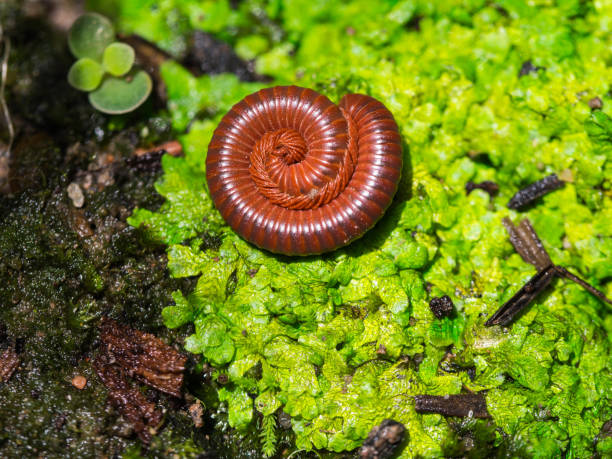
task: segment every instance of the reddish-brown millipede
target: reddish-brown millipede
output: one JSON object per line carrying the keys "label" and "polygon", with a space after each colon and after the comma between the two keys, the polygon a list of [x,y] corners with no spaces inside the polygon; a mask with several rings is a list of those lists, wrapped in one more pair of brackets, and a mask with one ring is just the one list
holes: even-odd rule
{"label": "reddish-brown millipede", "polygon": [[289,255],[319,254],[341,247],[360,237],[375,224],[390,204],[398,186],[402,165],[401,141],[397,125],[391,113],[382,103],[366,95],[350,94],[343,97],[337,107],[327,97],[309,89],[292,86],[279,86],[261,90],[244,98],[225,115],[216,129],[209,145],[206,163],[208,188],[215,205],[231,228],[244,238],[261,248]]}

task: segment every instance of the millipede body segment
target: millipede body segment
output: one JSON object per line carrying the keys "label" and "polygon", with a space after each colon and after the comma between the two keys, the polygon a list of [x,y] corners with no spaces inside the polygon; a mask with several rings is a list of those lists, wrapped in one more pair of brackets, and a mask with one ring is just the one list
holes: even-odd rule
{"label": "millipede body segment", "polygon": [[231,228],[248,241],[272,252],[290,255],[306,255],[327,252],[348,244],[361,236],[376,223],[390,204],[398,186],[402,165],[401,142],[397,125],[391,113],[382,103],[367,95],[351,94],[344,96],[338,106],[314,90],[293,86],[280,86],[261,90],[244,98],[226,114],[216,129],[209,145],[206,163],[208,188],[215,205]]}

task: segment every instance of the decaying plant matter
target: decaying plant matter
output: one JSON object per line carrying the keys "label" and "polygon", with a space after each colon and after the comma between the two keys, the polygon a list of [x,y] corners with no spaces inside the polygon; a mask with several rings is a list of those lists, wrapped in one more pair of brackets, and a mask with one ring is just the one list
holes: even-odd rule
{"label": "decaying plant matter", "polygon": [[16,352],[12,347],[8,347],[0,352],[0,383],[7,382],[17,368],[20,362],[20,360]]}
{"label": "decaying plant matter", "polygon": [[429,395],[418,395],[414,397],[416,411],[420,413],[434,413],[446,416],[468,417],[481,418],[489,418],[491,417],[487,409],[486,400],[483,393],[477,393],[475,394],[460,394],[439,396]]}
{"label": "decaying plant matter", "polygon": [[516,192],[509,202],[508,204],[508,208],[513,209],[519,209],[533,202],[540,197],[563,186],[564,182],[560,180],[556,174],[552,174],[540,180],[539,180]]}
{"label": "decaying plant matter", "polygon": [[372,429],[369,433],[363,445],[359,451],[359,459],[386,459],[391,457],[397,447],[403,440],[406,429],[403,424],[390,419],[386,419]]}
{"label": "decaying plant matter", "polygon": [[539,270],[520,290],[485,322],[485,326],[497,325],[506,326],[513,322],[518,315],[541,293],[547,288],[556,276],[569,279],[577,283],[598,298],[612,305],[612,300],[608,299],[604,293],[589,284],[563,267],[554,265],[529,220],[524,218],[516,227],[509,218],[504,218],[503,223],[509,235],[512,244],[523,260],[535,266]]}
{"label": "decaying plant matter", "polygon": [[181,389],[186,358],[154,336],[119,324],[107,318],[102,321],[100,336],[101,344],[100,353],[94,361],[94,367],[98,375],[109,390],[109,401],[133,426],[142,441],[148,443],[161,422],[162,414],[142,393],[129,382],[128,377],[132,377],[158,390],[177,397],[181,397]]}

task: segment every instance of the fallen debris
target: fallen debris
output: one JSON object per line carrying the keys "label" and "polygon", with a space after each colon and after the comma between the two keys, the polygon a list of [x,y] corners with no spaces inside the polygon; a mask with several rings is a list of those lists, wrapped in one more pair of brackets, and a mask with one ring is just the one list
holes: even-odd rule
{"label": "fallen debris", "polygon": [[560,180],[556,174],[552,174],[529,185],[523,189],[516,192],[507,205],[508,208],[516,210],[521,208],[531,203],[540,197],[563,186],[564,182]]}
{"label": "fallen debris", "polygon": [[434,413],[446,416],[483,418],[491,418],[487,409],[485,396],[481,393],[476,393],[472,394],[462,394],[438,396],[430,395],[418,395],[414,397],[415,401],[415,408],[418,413]]}
{"label": "fallen debris", "polygon": [[72,378],[71,383],[74,387],[80,390],[84,389],[85,388],[87,383],[87,379],[83,376],[81,375],[77,375]]}
{"label": "fallen debris", "polygon": [[518,315],[522,311],[541,293],[549,286],[557,273],[554,266],[550,265],[545,269],[537,273],[509,300],[499,309],[485,322],[485,326],[490,326],[495,325],[506,326],[513,322]]}
{"label": "fallen debris", "polygon": [[450,316],[453,312],[454,308],[454,305],[451,299],[448,295],[445,295],[441,297],[435,297],[429,302],[430,309],[435,316],[439,319]]}
{"label": "fallen debris", "polygon": [[506,326],[513,322],[526,307],[541,293],[547,288],[555,277],[562,277],[573,281],[580,285],[596,297],[605,302],[612,305],[612,301],[602,292],[561,266],[554,265],[533,227],[528,219],[523,219],[516,227],[508,218],[504,218],[503,223],[509,235],[510,240],[514,248],[524,261],[535,266],[538,271],[517,293],[500,308],[485,322],[485,326],[499,325]]}
{"label": "fallen debris", "polygon": [[183,154],[182,146],[178,141],[172,140],[148,149],[140,148],[135,150],[133,156],[126,159],[124,164],[133,169],[139,171],[151,171],[159,169],[161,166],[161,159],[164,154],[168,154],[177,157]]}
{"label": "fallen debris", "polygon": [[14,348],[8,347],[0,352],[0,383],[4,383],[8,381],[19,365],[20,361],[17,353]]}
{"label": "fallen debris", "polygon": [[145,396],[136,388],[131,386],[124,371],[120,367],[119,368],[108,354],[99,355],[94,362],[94,369],[104,384],[109,390],[108,399],[113,407],[132,425],[140,440],[145,444],[149,444],[153,436],[157,431],[162,422],[163,416],[161,411],[156,408],[154,403],[147,400]]}
{"label": "fallen debris", "polygon": [[112,358],[127,374],[156,389],[176,397],[182,397],[181,388],[183,381],[183,372],[185,368],[186,358],[170,346],[164,343],[153,335],[129,328],[109,319],[104,319],[101,326],[100,338],[102,342],[101,350]]}
{"label": "fallen debris", "polygon": [[528,60],[523,63],[519,72],[519,77],[520,77],[536,72],[540,70],[545,70],[545,68],[543,67],[533,65],[533,63],[529,60]]}
{"label": "fallen debris", "polygon": [[200,428],[204,426],[203,418],[204,410],[202,405],[200,401],[196,399],[196,402],[190,405],[188,408],[189,413],[196,428]]}
{"label": "fallen debris", "polygon": [[109,401],[133,426],[135,431],[143,443],[148,444],[162,422],[162,413],[136,388],[129,383],[128,377],[132,377],[156,389],[177,397],[181,397],[181,389],[186,358],[154,336],[119,324],[107,318],[102,321],[100,337],[101,343],[100,352],[94,361],[94,369],[104,384],[109,390]]}
{"label": "fallen debris", "polygon": [[376,426],[371,430],[359,451],[358,456],[361,459],[387,459],[391,457],[397,447],[403,440],[406,429],[403,424],[393,420],[385,419],[380,425]]}
{"label": "fallen debris", "polygon": [[528,219],[524,219],[515,227],[510,219],[506,217],[501,221],[509,234],[510,241],[518,254],[522,257],[524,261],[535,266],[538,270],[542,270],[553,264],[550,258],[536,232]]}
{"label": "fallen debris", "polygon": [[588,101],[588,105],[591,110],[599,110],[603,108],[603,103],[602,99],[598,97],[594,97]]}
{"label": "fallen debris", "polygon": [[499,185],[492,181],[487,180],[480,183],[476,183],[468,181],[465,186],[466,195],[469,195],[472,191],[476,189],[480,189],[488,193],[491,198],[498,194],[499,190]]}

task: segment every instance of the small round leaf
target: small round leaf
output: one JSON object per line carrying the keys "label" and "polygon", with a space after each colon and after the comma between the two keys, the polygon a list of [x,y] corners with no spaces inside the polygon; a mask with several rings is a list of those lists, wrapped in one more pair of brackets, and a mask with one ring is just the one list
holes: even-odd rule
{"label": "small round leaf", "polygon": [[92,59],[88,58],[81,58],[72,65],[68,74],[68,81],[70,85],[79,90],[84,91],[91,91],[95,89],[99,86],[103,76],[104,71],[101,65]]}
{"label": "small round leaf", "polygon": [[75,20],[70,29],[68,39],[69,48],[75,57],[80,58],[87,57],[96,60],[100,60],[105,49],[114,39],[114,29],[111,22],[105,17],[96,13],[86,13]]}
{"label": "small round leaf", "polygon": [[125,43],[115,42],[107,46],[103,54],[103,65],[106,71],[112,75],[117,76],[125,75],[132,67],[135,57],[135,53],[133,48]]}
{"label": "small round leaf", "polygon": [[115,77],[109,77],[105,78],[100,87],[89,94],[90,103],[97,109],[102,112],[110,114],[120,114],[129,112],[135,109],[143,103],[149,95],[152,89],[152,81],[148,74],[142,70],[130,72],[127,76],[121,78]]}

